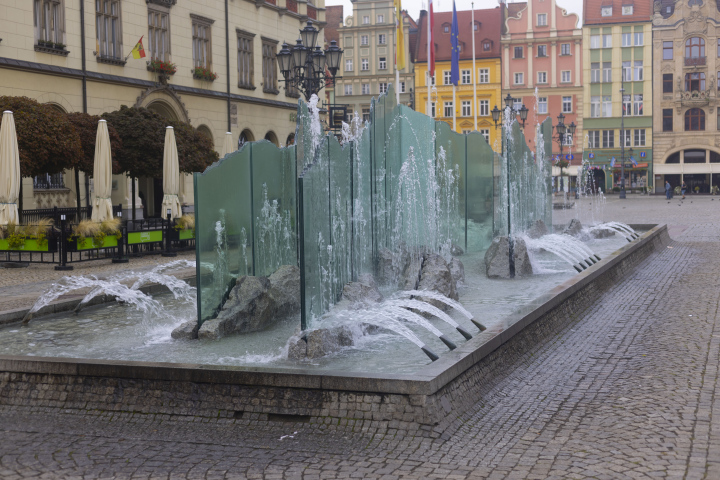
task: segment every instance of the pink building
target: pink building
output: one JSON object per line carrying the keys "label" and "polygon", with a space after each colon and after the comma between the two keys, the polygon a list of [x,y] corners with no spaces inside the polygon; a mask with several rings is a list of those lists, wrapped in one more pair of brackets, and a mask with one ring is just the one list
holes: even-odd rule
{"label": "pink building", "polygon": [[[583,111],[582,46],[582,29],[578,26],[579,16],[557,6],[555,0],[531,0],[526,3],[505,4],[504,24],[501,39],[503,72],[502,94],[503,98],[509,94],[516,99],[515,105],[519,108],[522,103],[529,109],[525,132],[529,147],[535,149],[535,129],[531,127],[551,116],[553,125],[557,124],[557,116],[561,113],[565,114],[564,124],[569,125],[572,121],[578,126],[574,138],[567,138],[563,148],[563,155],[571,154],[575,157],[570,164],[578,164],[582,161],[583,138],[582,127]],[[560,153],[560,148],[557,138],[553,137],[553,153]]]}

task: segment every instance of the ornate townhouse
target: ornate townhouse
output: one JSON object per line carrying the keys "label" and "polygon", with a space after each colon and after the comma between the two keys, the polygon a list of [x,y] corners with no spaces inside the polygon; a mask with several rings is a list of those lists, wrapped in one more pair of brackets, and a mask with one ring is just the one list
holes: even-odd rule
{"label": "ornate townhouse", "polygon": [[691,191],[708,192],[720,182],[720,116],[717,81],[720,76],[720,16],[717,3],[704,0],[684,0],[676,2],[668,1],[655,2],[652,21],[655,70],[653,147],[655,159],[655,191],[660,193],[666,180],[674,187],[685,181]]}
{"label": "ornate townhouse", "polygon": [[[293,141],[298,94],[285,91],[279,79],[276,54],[283,42],[294,44],[306,22],[311,20],[321,29],[325,19],[324,0],[215,0],[190,1],[184,0],[0,0],[0,95],[27,96],[66,112],[84,112],[98,114],[119,109],[121,105],[146,107],[168,118],[188,121],[211,137],[218,150],[222,149],[224,133],[230,130],[236,143],[265,138],[280,146]],[[24,179],[24,204],[26,208],[75,205],[75,192],[79,187],[83,204],[87,196],[84,177],[76,186],[71,175],[50,180]],[[142,205],[141,198],[147,199],[146,214],[156,216],[156,201],[162,182],[151,178],[141,178],[138,182],[137,205]],[[112,203],[131,204],[129,179],[119,174],[113,181]],[[193,204],[192,178],[188,175],[182,185],[182,202]],[[176,66],[173,75],[154,72],[150,61],[161,61]],[[142,36],[146,58],[135,59],[129,54]]]}
{"label": "ornate townhouse", "polygon": [[[584,121],[585,146],[583,157],[592,170],[596,185],[607,191],[620,186],[622,155],[621,142],[624,142],[625,160],[625,181],[626,191],[643,191],[653,184],[653,86],[652,82],[653,72],[651,9],[650,0],[584,0],[583,44],[584,92]],[[636,164],[630,162],[630,147]],[[624,123],[624,139],[621,133],[621,123]]]}
{"label": "ornate townhouse", "polygon": [[[550,116],[554,126],[558,121],[557,116],[562,113],[566,125],[573,123],[577,126],[574,137],[568,134],[563,139],[563,155],[570,159],[570,167],[562,173],[577,176],[577,167],[581,162],[583,146],[583,114],[582,29],[578,27],[579,17],[558,6],[554,0],[531,0],[526,3],[507,4],[502,39],[503,84],[502,97],[511,94],[518,109],[524,104],[529,111],[524,131],[529,147],[534,150],[536,129],[533,127]],[[560,154],[560,144],[553,138],[553,155]],[[554,175],[560,175],[559,169],[555,168]]]}
{"label": "ornate townhouse", "polygon": [[[433,37],[435,53],[435,77],[428,79],[427,47],[427,13],[422,9],[418,26],[418,35],[415,57],[416,110],[427,114],[427,90],[428,80],[432,83],[430,115],[453,125],[453,109],[456,115],[458,132],[468,132],[474,130],[474,116],[476,108],[478,115],[478,129],[496,151],[500,150],[498,133],[495,129],[491,114],[492,107],[501,104],[501,61],[500,54],[501,8],[497,7],[492,9],[475,9],[475,25],[471,25],[471,11],[457,11],[460,52],[460,81],[456,89],[456,102],[453,106],[453,88],[450,81],[451,67],[451,40],[452,12],[435,12]],[[475,36],[476,62],[474,71],[472,59],[472,36]],[[473,83],[477,88],[477,97],[473,97]]]}
{"label": "ornate townhouse", "polygon": [[[343,24],[337,28],[338,43],[344,50],[341,71],[337,74],[343,77],[337,81],[334,93],[335,103],[348,105],[348,113],[357,112],[365,119],[369,119],[371,99],[387,91],[389,85],[394,84],[396,80],[395,63],[396,28],[395,11],[392,0],[353,0],[353,15],[345,17]],[[406,66],[399,72],[400,82],[400,102],[411,107],[414,84],[414,75],[409,46],[410,29],[417,26],[405,11],[401,13],[404,33]]]}

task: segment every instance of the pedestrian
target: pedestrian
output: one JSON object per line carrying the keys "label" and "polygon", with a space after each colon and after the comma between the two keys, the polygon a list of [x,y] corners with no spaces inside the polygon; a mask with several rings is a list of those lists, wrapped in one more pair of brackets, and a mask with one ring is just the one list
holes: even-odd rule
{"label": "pedestrian", "polygon": [[682,199],[685,199],[685,195],[687,188],[686,184],[683,179],[681,186]]}
{"label": "pedestrian", "polygon": [[671,198],[672,187],[671,186],[669,183],[670,182],[666,180],[665,186],[666,198],[668,200],[672,199]]}

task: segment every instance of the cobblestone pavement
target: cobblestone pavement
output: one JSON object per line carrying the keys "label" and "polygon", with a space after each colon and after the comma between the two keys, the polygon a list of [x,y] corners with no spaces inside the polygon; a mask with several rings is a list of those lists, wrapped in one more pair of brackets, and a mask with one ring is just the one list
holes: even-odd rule
{"label": "cobblestone pavement", "polygon": [[[489,378],[473,409],[457,419],[441,439],[416,438],[398,430],[372,431],[357,423],[309,424],[187,418],[133,414],[75,413],[33,408],[0,408],[0,478],[273,478],[322,479],[345,478],[393,479],[530,478],[655,478],[720,479],[720,400],[717,395],[720,340],[718,305],[720,294],[720,200],[704,197],[668,204],[663,198],[630,196],[625,202],[609,197],[604,217],[632,223],[666,222],[672,225],[673,242],[667,248],[642,262],[625,280],[608,291],[551,342],[536,346],[497,377]],[[569,219],[573,211],[559,211],[554,224]]]}

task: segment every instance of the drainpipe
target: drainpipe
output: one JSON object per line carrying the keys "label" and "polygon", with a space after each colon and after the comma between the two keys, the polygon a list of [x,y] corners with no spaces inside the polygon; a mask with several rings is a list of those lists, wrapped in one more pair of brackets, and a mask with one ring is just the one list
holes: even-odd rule
{"label": "drainpipe", "polygon": [[225,0],[225,18],[226,40],[226,68],[227,90],[227,130],[225,131],[231,132],[231,97],[230,84],[229,43],[229,23],[228,4],[228,0]]}
{"label": "drainpipe", "polygon": [[[85,25],[85,17],[84,6],[85,0],[80,0],[80,13],[81,47],[82,79],[82,93],[83,113],[87,113],[87,89],[86,76]],[[80,203],[79,180],[79,173],[78,168],[75,168],[76,197],[77,207],[77,216],[79,222],[80,220]],[[90,207],[89,188],[89,179],[87,174],[85,174],[86,207]]]}

